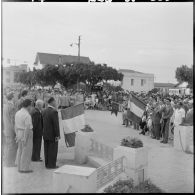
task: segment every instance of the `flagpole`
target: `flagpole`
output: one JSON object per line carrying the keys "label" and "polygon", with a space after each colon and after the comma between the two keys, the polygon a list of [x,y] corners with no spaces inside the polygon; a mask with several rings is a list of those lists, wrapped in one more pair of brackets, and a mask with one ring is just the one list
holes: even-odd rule
{"label": "flagpole", "polygon": [[[80,62],[80,47],[81,35],[79,35],[78,40],[78,45],[77,43],[78,47],[78,65]],[[79,82],[77,77],[77,92],[79,88]]]}

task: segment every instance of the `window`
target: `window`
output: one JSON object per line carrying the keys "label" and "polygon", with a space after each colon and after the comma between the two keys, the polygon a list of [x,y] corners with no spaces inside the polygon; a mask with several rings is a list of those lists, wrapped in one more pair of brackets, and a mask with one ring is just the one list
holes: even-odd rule
{"label": "window", "polygon": [[145,85],[144,84],[144,79],[141,79],[141,86]]}
{"label": "window", "polygon": [[146,80],[145,79],[141,79],[141,86],[143,86],[146,82]]}
{"label": "window", "polygon": [[17,82],[17,78],[19,73],[18,72],[14,72],[14,82]]}
{"label": "window", "polygon": [[135,85],[134,84],[134,79],[131,79],[131,86]]}

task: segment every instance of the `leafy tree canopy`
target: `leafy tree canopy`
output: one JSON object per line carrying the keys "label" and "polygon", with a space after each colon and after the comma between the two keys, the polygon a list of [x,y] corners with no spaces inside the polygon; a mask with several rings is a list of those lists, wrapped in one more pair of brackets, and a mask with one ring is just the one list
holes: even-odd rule
{"label": "leafy tree canopy", "polygon": [[82,82],[90,86],[96,85],[98,83],[103,81],[113,80],[117,81],[117,80],[121,81],[123,79],[123,75],[120,73],[115,69],[111,67],[108,67],[105,63],[104,65],[91,63],[92,64],[88,64],[74,63],[76,64],[56,65],[57,66],[50,65],[46,65],[43,69],[39,70],[33,69],[33,71],[28,72],[20,74],[17,81],[31,86],[38,84],[42,86],[51,85],[54,87],[56,83],[60,83],[62,85],[66,88],[76,84],[78,82]]}
{"label": "leafy tree canopy", "polygon": [[193,88],[193,66],[189,67],[187,65],[183,65],[181,66],[176,69],[175,76],[178,82],[188,82],[188,86],[189,88]]}

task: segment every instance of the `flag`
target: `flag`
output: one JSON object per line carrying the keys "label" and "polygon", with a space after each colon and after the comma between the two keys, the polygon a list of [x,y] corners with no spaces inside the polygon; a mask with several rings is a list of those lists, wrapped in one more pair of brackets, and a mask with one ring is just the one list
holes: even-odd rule
{"label": "flag", "polygon": [[145,110],[146,106],[146,104],[134,95],[132,94],[130,94],[130,97],[128,103],[127,117],[132,121],[138,124],[139,124],[142,116]]}
{"label": "flag", "polygon": [[80,104],[66,108],[61,110],[61,126],[64,132],[64,134],[68,134],[73,133],[82,129],[85,127],[84,107],[84,106],[83,102],[82,104]]}

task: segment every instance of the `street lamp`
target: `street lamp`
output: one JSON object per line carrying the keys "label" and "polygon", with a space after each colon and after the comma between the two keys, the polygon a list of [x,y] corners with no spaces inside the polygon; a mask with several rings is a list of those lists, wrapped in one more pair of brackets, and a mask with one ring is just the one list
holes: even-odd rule
{"label": "street lamp", "polygon": [[79,35],[78,39],[78,43],[74,43],[70,44],[71,48],[74,44],[78,46],[78,62],[80,62],[80,47],[81,39],[81,35]]}

